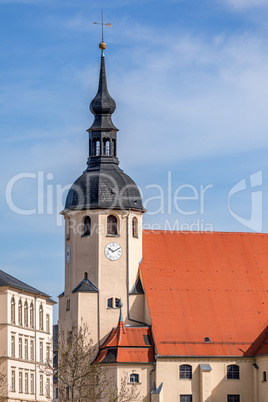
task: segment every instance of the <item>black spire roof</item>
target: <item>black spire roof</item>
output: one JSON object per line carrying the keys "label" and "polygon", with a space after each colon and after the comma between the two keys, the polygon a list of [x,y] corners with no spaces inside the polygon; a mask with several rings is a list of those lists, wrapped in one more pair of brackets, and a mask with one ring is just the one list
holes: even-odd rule
{"label": "black spire roof", "polygon": [[99,45],[102,50],[98,90],[96,95],[90,104],[90,109],[94,116],[94,122],[88,130],[89,136],[89,156],[86,170],[74,183],[68,193],[64,210],[69,209],[131,209],[146,211],[143,207],[140,193],[134,181],[119,168],[119,162],[117,156],[117,129],[114,125],[111,117],[116,107],[116,103],[110,95],[108,91],[106,76],[104,50],[106,46],[103,42]]}

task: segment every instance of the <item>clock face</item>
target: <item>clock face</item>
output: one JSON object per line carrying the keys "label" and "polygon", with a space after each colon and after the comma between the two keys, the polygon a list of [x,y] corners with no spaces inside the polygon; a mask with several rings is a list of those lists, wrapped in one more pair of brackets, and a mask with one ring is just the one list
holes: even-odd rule
{"label": "clock face", "polygon": [[113,242],[106,245],[104,252],[105,252],[105,256],[110,260],[113,261],[117,260],[121,257],[122,253],[122,249],[120,245],[116,243]]}
{"label": "clock face", "polygon": [[70,263],[71,253],[70,247],[68,245],[66,252],[66,259],[68,265]]}

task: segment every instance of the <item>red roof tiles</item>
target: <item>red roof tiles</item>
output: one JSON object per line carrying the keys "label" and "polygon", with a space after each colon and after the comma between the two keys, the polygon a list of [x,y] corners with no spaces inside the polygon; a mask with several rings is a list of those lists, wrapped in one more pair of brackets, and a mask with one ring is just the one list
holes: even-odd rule
{"label": "red roof tiles", "polygon": [[117,328],[113,329],[108,338],[100,348],[100,350],[96,362],[108,363],[123,362],[128,362],[147,363],[154,362],[154,346],[150,327],[125,327],[123,322],[119,320]]}
{"label": "red roof tiles", "polygon": [[[257,354],[268,354],[268,338],[267,334],[268,316],[267,302],[268,298],[268,234],[236,233],[166,232],[162,231],[154,232],[144,230],[143,235],[143,261],[141,265],[141,277],[147,300],[152,323],[152,329],[157,350],[159,355],[224,356],[230,355],[237,356]],[[209,337],[211,344],[204,341],[205,336]]]}

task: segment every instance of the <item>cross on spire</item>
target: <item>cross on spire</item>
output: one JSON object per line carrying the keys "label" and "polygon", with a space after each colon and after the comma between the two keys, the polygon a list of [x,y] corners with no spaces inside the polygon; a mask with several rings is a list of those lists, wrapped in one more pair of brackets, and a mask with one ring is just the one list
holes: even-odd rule
{"label": "cross on spire", "polygon": [[93,22],[93,24],[97,24],[102,25],[102,42],[104,41],[103,34],[103,28],[104,26],[111,27],[111,24],[109,23],[104,23],[103,20],[103,9],[102,12],[102,22]]}

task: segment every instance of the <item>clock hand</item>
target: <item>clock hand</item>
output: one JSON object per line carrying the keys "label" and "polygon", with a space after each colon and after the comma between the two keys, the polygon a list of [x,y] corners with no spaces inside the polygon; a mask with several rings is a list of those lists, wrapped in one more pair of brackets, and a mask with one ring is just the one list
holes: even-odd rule
{"label": "clock hand", "polygon": [[117,249],[112,252],[114,252],[120,249],[122,247],[118,247]]}

